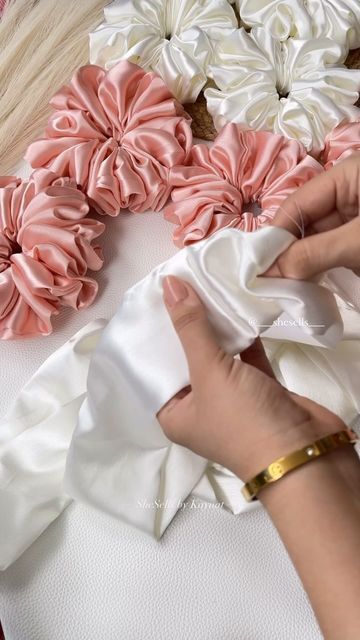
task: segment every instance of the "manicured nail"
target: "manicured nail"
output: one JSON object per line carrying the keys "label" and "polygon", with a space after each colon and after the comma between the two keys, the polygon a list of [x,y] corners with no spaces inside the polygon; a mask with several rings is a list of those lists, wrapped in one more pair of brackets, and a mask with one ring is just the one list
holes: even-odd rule
{"label": "manicured nail", "polygon": [[170,308],[174,307],[177,303],[187,298],[188,296],[188,291],[185,285],[177,278],[173,276],[166,276],[163,282],[164,300],[167,306]]}

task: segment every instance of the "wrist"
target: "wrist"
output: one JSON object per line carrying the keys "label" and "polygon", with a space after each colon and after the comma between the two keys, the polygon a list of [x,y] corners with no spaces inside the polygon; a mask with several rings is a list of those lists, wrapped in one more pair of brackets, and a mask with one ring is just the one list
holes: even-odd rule
{"label": "wrist", "polygon": [[[270,483],[259,492],[258,498],[267,510],[282,508],[289,504],[290,499],[296,501],[302,496],[307,499],[317,493],[325,498],[325,494],[333,484],[346,487],[349,494],[354,491],[359,497],[358,484],[360,477],[360,466],[357,454],[352,446],[348,445],[334,450],[313,460],[307,464],[300,466],[284,476],[278,482]],[[351,476],[357,479],[356,485],[351,482]]]}
{"label": "wrist", "polygon": [[245,482],[251,479],[267,467],[277,459],[290,454],[311,444],[318,439],[330,434],[338,431],[345,427],[340,420],[335,424],[326,425],[310,418],[309,420],[295,426],[291,425],[285,429],[276,431],[265,438],[256,442],[250,451],[248,449],[246,459],[243,455],[239,462],[231,470]]}
{"label": "wrist", "polygon": [[[258,498],[260,493],[270,486],[272,486],[285,477],[292,474],[298,469],[307,468],[309,463],[321,460],[324,455],[328,459],[330,454],[334,452],[338,452],[340,457],[340,451],[349,449],[349,445],[355,444],[359,439],[353,430],[344,428],[334,433],[330,433],[303,446],[292,451],[288,454],[280,457],[274,460],[257,474],[245,482],[242,492],[247,501],[250,501]],[[353,450],[358,466],[359,459]],[[338,466],[335,459],[334,470]],[[355,484],[359,487],[359,477]],[[352,485],[350,482],[350,489],[352,490]]]}

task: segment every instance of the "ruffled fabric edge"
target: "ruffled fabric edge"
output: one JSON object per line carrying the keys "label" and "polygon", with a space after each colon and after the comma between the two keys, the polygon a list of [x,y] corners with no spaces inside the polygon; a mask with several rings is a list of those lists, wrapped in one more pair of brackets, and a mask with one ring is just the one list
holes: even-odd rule
{"label": "ruffled fabric edge", "polygon": [[123,58],[137,64],[146,70],[158,73],[174,96],[183,104],[195,102],[201,90],[207,82],[207,70],[212,58],[214,45],[239,24],[231,4],[226,0],[206,0],[193,11],[189,0],[179,3],[169,0],[155,2],[150,8],[129,0],[124,3],[112,2],[104,11],[105,20],[96,30],[90,33],[90,62],[97,64],[109,69]]}
{"label": "ruffled fabric edge", "polygon": [[355,153],[360,151],[360,119],[355,122],[344,122],[331,131],[325,139],[325,145],[322,157],[322,161],[326,170],[327,170],[342,160]]}
{"label": "ruffled fabric edge", "polygon": [[207,88],[204,93],[209,111],[218,131],[228,122],[236,122],[245,128],[262,129],[301,141],[314,157],[318,157],[323,149],[325,136],[335,127],[345,119],[352,121],[359,119],[360,111],[355,105],[359,97],[360,83],[360,70],[346,68],[343,64],[346,58],[346,48],[329,39],[297,40],[291,38],[284,43],[273,38],[265,29],[258,27],[248,33],[243,29],[235,30],[217,46],[214,60],[209,72],[216,86]]}
{"label": "ruffled fabric edge", "polygon": [[187,163],[192,143],[191,118],[174,98],[159,77],[127,61],[121,61],[108,72],[95,65],[88,65],[78,70],[69,84],[60,89],[50,102],[55,112],[50,119],[43,138],[32,143],[25,154],[25,159],[34,167],[46,167],[61,175],[73,178],[88,197],[91,205],[100,213],[117,216],[122,208],[138,213],[150,210],[158,211],[163,207],[170,194],[169,171],[173,166]]}
{"label": "ruffled fabric edge", "polygon": [[104,225],[88,216],[89,208],[86,198],[77,187],[74,181],[67,177],[60,177],[44,168],[33,172],[29,179],[24,181],[10,176],[0,177],[0,339],[15,339],[50,334],[52,330],[51,317],[59,313],[61,307],[66,306],[76,309],[86,308],[93,302],[98,290],[97,282],[87,275],[88,270],[98,271],[103,263],[100,247],[92,242],[104,232]]}
{"label": "ruffled fabric edge", "polygon": [[[171,172],[170,180],[172,185],[171,202],[164,209],[164,218],[177,225],[173,238],[176,246],[181,247],[201,240],[224,228],[231,227],[246,231],[253,231],[269,223],[284,200],[296,189],[323,170],[322,166],[313,158],[309,156],[301,143],[264,131],[243,130],[239,125],[231,123],[224,127],[210,147],[204,144],[194,145],[191,156],[191,165],[187,167],[176,167]],[[261,209],[257,216],[252,207],[257,203]]]}

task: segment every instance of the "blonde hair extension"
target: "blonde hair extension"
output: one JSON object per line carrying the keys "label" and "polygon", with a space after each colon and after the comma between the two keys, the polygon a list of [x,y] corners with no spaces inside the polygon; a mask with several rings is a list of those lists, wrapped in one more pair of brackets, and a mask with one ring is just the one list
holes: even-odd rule
{"label": "blonde hair extension", "polygon": [[69,80],[76,69],[89,62],[88,45],[88,35],[103,19],[103,8],[110,0],[17,0],[11,0],[4,12],[0,26],[0,175],[11,173],[22,158],[28,144],[43,132],[50,110],[48,102],[57,89]]}

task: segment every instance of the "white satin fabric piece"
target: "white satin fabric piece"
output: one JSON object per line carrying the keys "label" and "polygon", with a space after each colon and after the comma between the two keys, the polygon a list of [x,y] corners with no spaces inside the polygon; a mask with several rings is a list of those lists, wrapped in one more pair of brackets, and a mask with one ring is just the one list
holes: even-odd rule
{"label": "white satin fabric piece", "polygon": [[[290,388],[326,405],[350,424],[359,411],[360,383],[360,328],[358,312],[342,305],[341,312],[345,321],[344,340],[333,349],[290,342],[297,340],[334,345],[341,334],[341,324],[332,294],[315,284],[257,277],[295,238],[281,229],[265,228],[253,234],[225,230],[198,244],[181,251],[126,293],[118,312],[109,325],[103,319],[90,323],[47,359],[19,394],[10,412],[0,423],[0,568],[5,569],[28,547],[71,501],[62,483],[68,456],[67,492],[159,536],[190,491],[202,499],[223,503],[235,514],[255,506],[244,502],[240,493],[241,481],[220,465],[209,463],[185,449],[171,444],[164,436],[155,418],[158,408],[189,380],[183,353],[161,301],[161,279],[167,273],[177,273],[193,284],[203,299],[225,347],[232,352],[247,346],[257,333],[263,331],[274,339],[265,341],[267,350],[279,379]],[[324,326],[305,331],[292,325],[292,318]],[[269,324],[283,309],[289,310],[290,316],[282,315],[278,323],[268,330],[260,324]],[[67,452],[82,406],[79,423],[73,439],[71,456]]]}
{"label": "white satin fabric piece", "polygon": [[360,4],[358,0],[305,0],[255,0],[235,0],[243,23],[249,27],[256,27],[263,26],[276,38],[284,41],[291,37],[302,39],[320,38],[327,37],[342,45],[354,48],[360,47]]}
{"label": "white satin fabric piece", "polygon": [[209,73],[218,88],[206,88],[205,93],[208,109],[218,130],[227,122],[236,122],[253,129],[265,129],[301,141],[314,156],[318,156],[324,146],[325,136],[338,124],[345,119],[356,120],[360,118],[360,110],[354,105],[358,98],[360,87],[360,70],[348,69],[343,65],[348,49],[327,38],[306,40],[292,39],[282,42],[275,38],[265,28],[253,28],[249,34],[243,29],[236,29],[226,38],[217,44],[214,56],[214,63],[210,66]]}
{"label": "white satin fabric piece", "polygon": [[104,9],[105,20],[94,32],[90,33],[90,62],[97,64],[109,69],[122,59],[126,59],[148,70],[152,70],[162,77],[166,85],[181,103],[194,102],[207,81],[207,69],[211,60],[213,43],[226,36],[237,24],[235,13],[227,0],[176,0],[115,0]]}
{"label": "white satin fabric piece", "polygon": [[[315,339],[317,344],[333,348],[342,337],[342,323],[333,294],[318,284],[259,277],[295,239],[290,233],[282,229],[267,227],[253,233],[246,233],[233,229],[222,230],[208,239],[185,248],[154,270],[125,294],[118,311],[105,330],[91,361],[88,379],[88,395],[81,408],[78,423],[69,451],[65,481],[66,492],[74,498],[87,502],[157,537],[161,536],[184,500],[197,484],[207,468],[208,461],[167,439],[157,421],[156,414],[173,395],[190,383],[185,355],[162,300],[162,280],[168,274],[174,274],[188,281],[196,290],[206,306],[209,318],[224,349],[233,355],[245,348],[285,311],[289,322],[302,324],[302,331]],[[226,503],[235,514],[245,507],[240,492],[241,482],[233,476]],[[218,484],[230,472],[217,469]],[[278,325],[278,338],[282,337],[282,327]],[[214,487],[216,480],[213,474],[209,481]]]}
{"label": "white satin fabric piece", "polygon": [[45,529],[63,510],[70,503],[70,498],[63,491],[63,481],[66,457],[78,416],[78,412],[86,394],[86,383],[90,359],[106,321],[98,320],[87,325],[47,359],[17,396],[12,408],[0,422],[0,569],[6,569]]}

